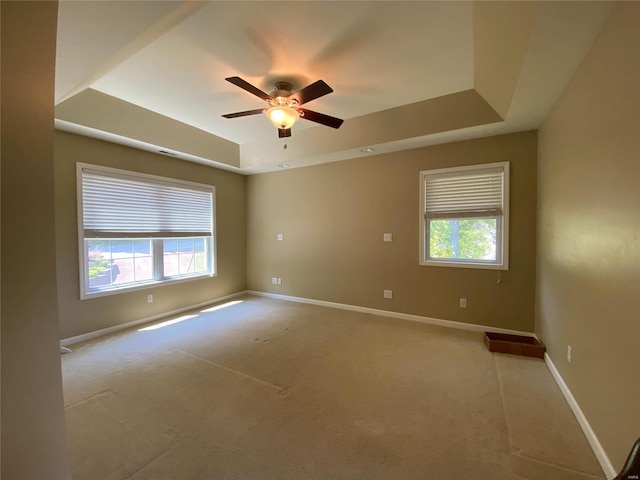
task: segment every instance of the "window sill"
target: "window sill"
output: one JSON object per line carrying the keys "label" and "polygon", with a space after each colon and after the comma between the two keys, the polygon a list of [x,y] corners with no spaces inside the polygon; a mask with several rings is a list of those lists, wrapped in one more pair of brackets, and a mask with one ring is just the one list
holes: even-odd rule
{"label": "window sill", "polygon": [[94,298],[127,293],[135,291],[176,284],[190,281],[203,279],[217,276],[217,273],[203,273],[183,277],[173,278],[169,278],[161,280],[153,280],[142,283],[142,282],[119,287],[106,287],[101,289],[88,292],[82,291],[80,297],[81,300],[85,300]]}
{"label": "window sill", "polygon": [[441,261],[436,261],[432,260],[428,261],[422,260],[419,265],[424,266],[450,267],[457,268],[477,269],[494,270],[507,270],[509,269],[507,264],[495,264],[475,262],[462,261],[458,262],[445,260]]}

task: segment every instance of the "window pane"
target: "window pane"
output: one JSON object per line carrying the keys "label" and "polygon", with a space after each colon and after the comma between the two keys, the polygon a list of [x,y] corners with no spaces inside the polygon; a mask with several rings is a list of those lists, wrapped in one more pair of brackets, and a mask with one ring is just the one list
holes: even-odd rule
{"label": "window pane", "polygon": [[122,257],[115,260],[112,268],[114,283],[115,284],[132,283],[135,279],[134,272],[133,259],[130,255],[129,257]]}
{"label": "window pane", "polygon": [[177,253],[178,249],[178,241],[174,239],[165,239],[163,242],[163,247],[165,254],[168,253]]}
{"label": "window pane", "polygon": [[187,239],[183,239],[179,240],[179,248],[180,252],[179,259],[179,269],[181,274],[192,273],[194,272],[194,268],[193,263],[194,259],[193,250],[193,244],[194,242],[192,238]]}
{"label": "window pane", "polygon": [[90,288],[111,284],[110,267],[111,258],[110,241],[90,240],[86,242],[87,246],[88,271],[89,283]]}
{"label": "window pane", "polygon": [[110,241],[106,240],[92,239],[87,241],[88,260],[93,261],[99,258],[110,257]]}
{"label": "window pane", "polygon": [[191,252],[193,251],[193,247],[194,241],[191,237],[187,239],[180,239],[178,242],[178,248],[180,252]]}
{"label": "window pane", "polygon": [[136,257],[134,261],[134,266],[135,272],[134,277],[135,281],[140,281],[151,280],[153,277],[153,267],[152,260],[150,256],[144,257]]}
{"label": "window pane", "polygon": [[138,239],[133,242],[134,249],[134,253],[136,257],[145,256],[151,256],[151,239]]}
{"label": "window pane", "polygon": [[194,257],[192,253],[181,253],[179,256],[179,266],[180,274],[193,273],[194,269],[193,265],[193,261]]}
{"label": "window pane", "polygon": [[209,271],[207,265],[207,246],[209,239],[208,237],[195,237],[191,238],[169,239],[163,240],[164,252],[164,273],[165,277],[174,277],[182,275],[187,275]]}
{"label": "window pane", "polygon": [[108,285],[111,283],[110,273],[107,264],[106,268],[102,261],[94,262],[89,261],[89,284],[90,288],[93,288]]}
{"label": "window pane", "polygon": [[163,242],[163,249],[164,253],[163,257],[164,269],[164,277],[171,277],[176,276],[180,274],[179,268],[178,239],[164,239]]}
{"label": "window pane", "polygon": [[110,241],[111,245],[112,252],[114,252],[115,256],[124,257],[128,257],[132,256],[133,252],[133,244],[132,240],[125,239],[127,240],[114,240]]}
{"label": "window pane", "polygon": [[121,285],[144,281],[153,280],[153,265],[151,253],[151,239],[141,239],[137,240],[125,239],[93,239],[87,241],[89,276],[89,290],[107,288],[114,285]]}
{"label": "window pane", "polygon": [[164,273],[165,277],[175,276],[179,275],[179,254],[169,254],[165,253],[163,261],[164,261]]}
{"label": "window pane", "polygon": [[202,272],[207,270],[206,265],[206,259],[205,252],[203,251],[201,252],[196,252],[194,258],[194,268],[195,272]]}
{"label": "window pane", "polygon": [[484,219],[469,218],[465,219],[446,219],[430,220],[429,227],[429,259],[463,259],[486,261],[496,261],[497,229],[497,219],[493,218]]}

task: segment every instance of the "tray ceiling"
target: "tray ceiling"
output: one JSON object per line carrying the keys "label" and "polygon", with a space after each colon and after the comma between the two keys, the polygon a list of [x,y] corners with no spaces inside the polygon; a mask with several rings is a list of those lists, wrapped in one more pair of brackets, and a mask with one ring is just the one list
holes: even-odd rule
{"label": "tray ceiling", "polygon": [[[168,150],[183,158],[248,173],[272,170],[284,161],[294,167],[364,155],[362,148],[374,147],[374,154],[477,136],[538,128],[584,56],[611,9],[610,2],[400,2],[390,1],[328,2],[263,2],[65,1],[60,3],[56,73],[56,127],[150,150]],[[288,80],[297,89],[322,78],[335,92],[304,106],[346,120],[338,131],[303,120],[294,125],[291,139],[278,139],[276,130],[264,115],[227,120],[221,114],[264,107],[261,100],[223,80],[236,75],[270,93],[275,81]]]}

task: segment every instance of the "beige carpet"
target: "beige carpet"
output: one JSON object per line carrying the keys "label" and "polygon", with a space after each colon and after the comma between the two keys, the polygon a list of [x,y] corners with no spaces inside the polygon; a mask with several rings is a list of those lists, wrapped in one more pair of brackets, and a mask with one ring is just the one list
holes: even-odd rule
{"label": "beige carpet", "polygon": [[488,353],[480,334],[347,311],[248,296],[241,302],[211,311],[191,312],[192,317],[149,331],[141,327],[73,346],[73,353],[62,356],[67,423],[75,480],[347,479],[394,479],[581,480],[604,478],[585,437],[542,360]]}

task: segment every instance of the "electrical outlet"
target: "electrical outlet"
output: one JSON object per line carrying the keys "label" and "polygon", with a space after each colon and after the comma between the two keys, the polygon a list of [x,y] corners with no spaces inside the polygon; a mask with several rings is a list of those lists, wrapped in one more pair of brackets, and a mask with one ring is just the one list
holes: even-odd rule
{"label": "electrical outlet", "polygon": [[383,297],[389,299],[393,298],[393,295],[392,290],[384,290],[383,295],[385,296]]}
{"label": "electrical outlet", "polygon": [[153,294],[147,294],[147,303],[152,303],[153,301]]}
{"label": "electrical outlet", "polygon": [[272,277],[271,279],[271,283],[275,285],[279,284],[278,283],[278,278],[276,277]]}
{"label": "electrical outlet", "polygon": [[465,298],[460,298],[459,301],[459,307],[462,308],[467,308],[467,299]]}
{"label": "electrical outlet", "polygon": [[277,236],[277,240],[279,241],[283,241],[283,235],[282,233],[278,233]]}
{"label": "electrical outlet", "polygon": [[282,280],[279,276],[277,279],[277,284],[280,285],[282,284]]}
{"label": "electrical outlet", "polygon": [[572,348],[569,344],[567,347],[567,359],[568,363],[572,363]]}
{"label": "electrical outlet", "polygon": [[392,242],[392,233],[384,233],[383,236],[383,241],[386,242]]}

